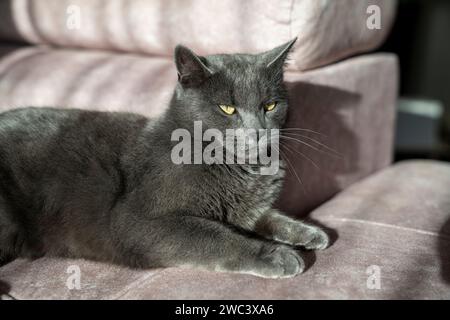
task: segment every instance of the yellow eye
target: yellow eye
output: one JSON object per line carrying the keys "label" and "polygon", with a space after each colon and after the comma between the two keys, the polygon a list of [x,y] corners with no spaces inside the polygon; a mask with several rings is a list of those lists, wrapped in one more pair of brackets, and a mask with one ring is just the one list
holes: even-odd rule
{"label": "yellow eye", "polygon": [[271,111],[275,109],[276,105],[276,103],[271,103],[267,105],[266,104],[265,109],[267,111]]}
{"label": "yellow eye", "polygon": [[219,107],[222,111],[228,115],[231,115],[235,113],[236,109],[235,107],[227,105],[219,105]]}

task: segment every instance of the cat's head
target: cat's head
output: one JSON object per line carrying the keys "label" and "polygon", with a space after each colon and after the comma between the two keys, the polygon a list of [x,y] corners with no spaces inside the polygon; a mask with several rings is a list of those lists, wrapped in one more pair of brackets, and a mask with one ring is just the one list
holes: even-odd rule
{"label": "cat's head", "polygon": [[296,40],[296,39],[268,51],[258,54],[225,54],[205,56],[199,56],[189,49],[180,45],[175,48],[175,61],[178,72],[178,82],[171,106],[174,110],[177,118],[177,122],[186,122],[185,127],[192,125],[192,121],[202,121],[204,129],[213,128],[221,130],[228,129],[279,129],[285,121],[287,113],[287,93],[283,80],[283,68],[289,52]]}

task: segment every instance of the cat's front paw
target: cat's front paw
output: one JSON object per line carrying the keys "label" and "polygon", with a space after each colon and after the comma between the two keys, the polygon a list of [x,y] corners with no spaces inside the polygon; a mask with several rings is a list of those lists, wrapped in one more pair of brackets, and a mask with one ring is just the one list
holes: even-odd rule
{"label": "cat's front paw", "polygon": [[330,239],[328,235],[321,228],[314,226],[309,226],[302,234],[300,240],[295,243],[296,246],[301,246],[309,250],[322,250],[328,247],[330,243]]}
{"label": "cat's front paw", "polygon": [[283,245],[268,245],[261,252],[259,258],[262,265],[260,269],[256,271],[257,275],[268,278],[287,278],[292,277],[303,272],[305,265],[304,261],[296,251],[290,247]]}

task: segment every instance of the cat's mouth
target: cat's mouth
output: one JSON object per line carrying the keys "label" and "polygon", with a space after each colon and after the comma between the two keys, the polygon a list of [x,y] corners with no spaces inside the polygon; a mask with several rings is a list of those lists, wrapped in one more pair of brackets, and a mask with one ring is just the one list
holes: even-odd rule
{"label": "cat's mouth", "polygon": [[276,151],[276,146],[271,144],[264,141],[259,141],[252,144],[248,144],[244,146],[238,143],[233,144],[231,148],[225,145],[226,156],[229,155],[233,155],[234,163],[239,164],[266,165],[271,160],[276,160],[272,158],[279,155]]}

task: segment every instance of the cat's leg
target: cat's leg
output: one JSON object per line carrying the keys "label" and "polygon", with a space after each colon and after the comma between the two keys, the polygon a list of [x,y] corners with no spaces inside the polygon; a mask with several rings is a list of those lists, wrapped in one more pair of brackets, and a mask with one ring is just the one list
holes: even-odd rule
{"label": "cat's leg", "polygon": [[39,258],[44,255],[44,253],[37,240],[32,242],[27,239],[25,231],[19,224],[10,217],[9,213],[1,210],[2,208],[0,204],[0,266],[18,257],[33,259]]}
{"label": "cat's leg", "polygon": [[245,273],[268,278],[274,278],[291,277],[302,272],[305,266],[303,260],[294,249],[288,246],[270,241],[248,237],[215,220],[209,220],[192,216],[169,216],[171,217],[158,218],[147,221],[141,221],[133,226],[119,224],[114,233],[120,235],[121,250],[126,260],[141,267],[167,267],[176,266],[194,267],[217,271]]}
{"label": "cat's leg", "polygon": [[272,209],[260,217],[260,218],[256,223],[254,231],[258,234],[268,239],[272,239],[284,243],[296,246],[302,246],[308,249],[324,249],[328,247],[330,241],[328,235],[320,228],[311,224],[295,220],[280,213],[279,211]]}
{"label": "cat's leg", "polygon": [[21,243],[20,230],[18,224],[14,222],[12,218],[12,214],[9,207],[1,194],[0,195],[0,266],[8,262],[14,258],[18,255],[18,243]]}

